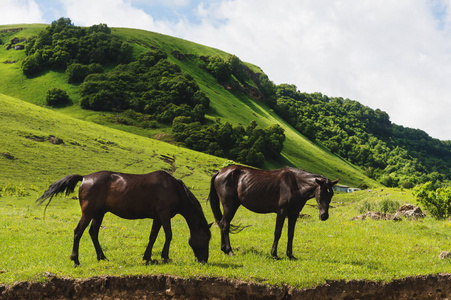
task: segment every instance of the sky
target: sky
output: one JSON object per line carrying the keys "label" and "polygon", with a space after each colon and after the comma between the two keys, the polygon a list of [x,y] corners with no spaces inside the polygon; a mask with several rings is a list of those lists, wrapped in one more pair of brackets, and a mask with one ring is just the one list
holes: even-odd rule
{"label": "sky", "polygon": [[379,109],[388,113],[392,122],[396,124],[425,131],[431,136],[443,140],[451,140],[451,0],[283,0],[213,0],[207,1],[191,0],[0,0],[0,24],[37,23],[49,23],[61,17],[68,17],[76,26],[88,26],[105,22],[109,27],[125,27],[142,29],[178,37],[222,50],[237,56],[242,60],[259,66],[275,84],[294,84],[300,92],[319,92],[330,97],[341,97],[357,101],[373,109]]}

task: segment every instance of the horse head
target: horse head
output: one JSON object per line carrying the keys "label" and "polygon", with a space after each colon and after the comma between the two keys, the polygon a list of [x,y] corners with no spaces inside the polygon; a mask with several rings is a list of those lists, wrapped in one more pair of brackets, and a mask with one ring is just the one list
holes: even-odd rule
{"label": "horse head", "polygon": [[325,221],[328,219],[329,215],[328,211],[329,209],[329,205],[334,194],[333,190],[333,186],[338,183],[339,179],[332,181],[323,177],[318,178],[314,178],[318,186],[315,192],[315,195],[319,209],[319,216],[320,220]]}
{"label": "horse head", "polygon": [[200,227],[196,230],[192,231],[189,240],[189,244],[193,250],[195,256],[197,260],[201,263],[207,263],[209,256],[209,243],[211,236],[210,228],[212,224],[207,224],[207,227],[203,226]]}

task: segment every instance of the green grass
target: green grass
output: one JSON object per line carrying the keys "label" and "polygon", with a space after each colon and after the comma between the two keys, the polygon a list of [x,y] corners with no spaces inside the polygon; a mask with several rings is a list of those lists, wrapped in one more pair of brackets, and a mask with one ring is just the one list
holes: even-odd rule
{"label": "green grass", "polygon": [[[363,191],[349,197],[345,194],[336,196],[332,204],[330,220],[324,222],[318,221],[318,211],[314,206],[314,200],[309,202],[302,213],[310,214],[310,218],[298,220],[296,230],[293,250],[299,261],[289,261],[284,254],[286,245],[286,226],[279,245],[280,262],[273,260],[269,254],[272,243],[275,220],[275,214],[254,214],[240,207],[234,221],[243,225],[253,225],[239,233],[230,236],[236,255],[230,258],[220,251],[219,229],[213,226],[209,262],[203,265],[196,263],[192,252],[187,243],[189,232],[185,221],[179,215],[172,219],[173,235],[170,252],[171,263],[146,266],[141,259],[148,239],[152,220],[124,220],[110,214],[106,214],[100,234],[100,242],[109,261],[98,262],[87,230],[80,243],[80,267],[74,268],[69,258],[73,239],[73,231],[80,217],[78,202],[70,197],[56,197],[48,209],[44,220],[42,207],[34,207],[34,201],[38,194],[22,197],[0,197],[1,249],[0,282],[10,284],[14,282],[27,280],[38,281],[43,280],[44,273],[49,272],[57,275],[78,278],[107,275],[170,274],[187,278],[195,276],[217,276],[277,285],[285,284],[299,288],[310,287],[332,280],[366,279],[386,281],[407,276],[448,272],[451,265],[451,261],[437,259],[442,250],[451,249],[451,223],[428,218],[418,221],[349,221],[356,214],[358,202],[369,197]],[[160,254],[165,239],[161,233],[154,247],[154,257],[161,262]],[[209,212],[204,197],[200,196],[204,211]],[[397,199],[400,192],[388,190]],[[403,198],[411,200],[411,196],[404,194]],[[212,215],[207,212],[207,218],[211,221]],[[384,194],[373,193],[372,198]]]}

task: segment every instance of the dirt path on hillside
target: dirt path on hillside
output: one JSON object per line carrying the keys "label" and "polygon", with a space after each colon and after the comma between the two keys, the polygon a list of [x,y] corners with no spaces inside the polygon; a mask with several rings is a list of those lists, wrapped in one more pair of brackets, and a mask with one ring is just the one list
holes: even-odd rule
{"label": "dirt path on hillside", "polygon": [[83,279],[58,278],[50,274],[46,283],[39,283],[23,282],[8,286],[0,285],[0,299],[103,299],[107,300],[114,299],[442,299],[451,298],[451,274],[442,274],[410,277],[396,280],[388,283],[369,281],[334,281],[309,289],[296,289],[288,287],[273,287],[260,284],[220,278],[213,278],[205,277],[185,279],[179,277],[160,275],[112,277],[108,276]]}

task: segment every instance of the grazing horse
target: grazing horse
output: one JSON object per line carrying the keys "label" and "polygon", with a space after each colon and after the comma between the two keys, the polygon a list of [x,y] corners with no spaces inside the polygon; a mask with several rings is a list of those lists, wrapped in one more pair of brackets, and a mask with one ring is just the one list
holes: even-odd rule
{"label": "grazing horse", "polygon": [[207,262],[209,254],[210,226],[207,222],[199,202],[182,181],[163,171],[158,171],[143,175],[129,174],[105,171],[101,171],[84,176],[78,175],[69,175],[52,184],[46,192],[36,201],[39,205],[49,198],[47,206],[54,196],[65,191],[67,195],[73,192],[78,182],[82,181],[79,190],[79,201],[82,213],[80,220],[74,231],[73,251],[71,257],[77,267],[79,263],[79,241],[84,231],[92,220],[89,232],[94,245],[98,260],[107,260],[98,241],[99,230],[105,213],[110,212],[122,218],[129,219],[153,218],[153,222],[148,245],[144,253],[143,259],[146,263],[155,262],[151,258],[152,248],[159,232],[162,225],[165,233],[165,241],[161,256],[165,262],[169,261],[169,248],[172,237],[171,220],[176,214],[180,214],[185,218],[190,230],[189,244],[192,248],[195,256],[199,262]]}
{"label": "grazing horse", "polygon": [[[288,231],[287,256],[291,259],[296,259],[292,253],[292,247],[295,225],[300,212],[308,199],[315,197],[319,208],[319,218],[323,221],[327,220],[329,204],[334,193],[332,188],[339,180],[331,181],[322,175],[314,174],[295,168],[286,168],[270,171],[260,170],[244,166],[232,165],[221,170],[212,176],[209,199],[215,219],[221,230],[221,249],[225,254],[234,255],[229,239],[230,223],[240,205],[256,213],[276,213],[277,217],[271,254],[275,259],[279,259],[277,255],[277,248],[285,218],[288,217]],[[221,212],[219,202],[222,203],[224,215]]]}

